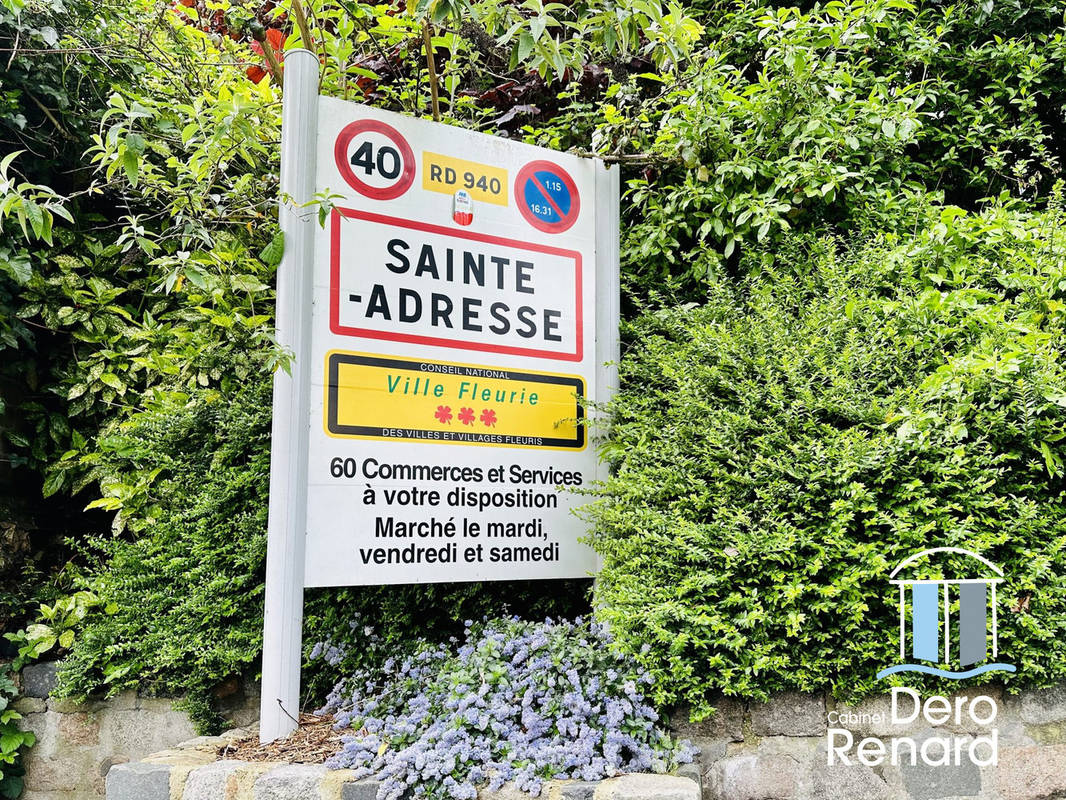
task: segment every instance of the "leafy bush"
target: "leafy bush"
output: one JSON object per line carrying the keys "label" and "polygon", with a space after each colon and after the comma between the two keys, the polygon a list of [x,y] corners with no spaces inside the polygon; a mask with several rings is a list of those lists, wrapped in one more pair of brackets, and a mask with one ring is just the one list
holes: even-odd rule
{"label": "leafy bush", "polygon": [[[412,656],[386,661],[382,670],[356,672],[337,685],[324,711],[337,713],[337,728],[352,728],[354,732],[343,737],[343,749],[327,763],[334,768],[352,768],[360,778],[373,775],[382,781],[379,800],[398,800],[404,796],[475,800],[479,783],[498,788],[507,780],[536,797],[544,780],[556,777],[594,780],[629,771],[667,771],[678,762],[692,761],[691,749],[655,726],[659,716],[646,702],[642,690],[651,680],[631,661],[612,652],[605,627],[585,621],[529,623],[513,618],[468,625],[465,640],[447,645],[424,645]],[[336,663],[344,654],[331,644],[316,647],[316,654]]]}
{"label": "leafy bush", "polygon": [[269,469],[269,430],[263,418],[270,399],[268,384],[254,384],[229,397],[207,391],[158,412],[143,413],[104,439],[96,470],[104,487],[120,486],[128,507],[138,510],[127,535],[102,535],[88,541],[89,557],[101,558],[101,569],[86,580],[86,587],[108,602],[107,612],[91,614],[60,671],[58,693],[82,697],[101,687],[113,692],[135,686],[151,691],[180,693],[188,691],[201,700],[212,687],[255,662],[260,648],[266,508],[264,487]]}
{"label": "leafy bush", "polygon": [[22,715],[9,706],[17,694],[16,687],[6,669],[0,673],[0,798],[17,798],[22,793],[24,769],[21,762],[23,750],[36,744],[36,736],[32,732],[20,730],[18,721]]}
{"label": "leafy bush", "polygon": [[604,149],[644,166],[643,174],[631,175],[629,201],[623,209],[623,266],[643,293],[666,284],[680,287],[686,299],[697,300],[706,277],[733,274],[739,251],[784,237],[792,230],[845,233],[870,218],[882,218],[929,191],[969,210],[1003,191],[1041,203],[1062,173],[1059,157],[1066,145],[1059,109],[1066,98],[1066,37],[1061,29],[1062,9],[1057,3],[967,2],[952,4],[898,0],[833,0],[816,4],[736,3],[706,13],[705,58],[691,60],[686,70],[653,79],[639,74],[609,87],[594,140]]}
{"label": "leafy bush", "polygon": [[[99,598],[87,591],[80,591],[60,598],[52,605],[42,603],[39,607],[37,621],[27,626],[25,630],[5,634],[4,638],[14,643],[18,650],[13,666],[16,670],[52,651],[68,650],[74,642],[77,629],[92,610],[100,605]],[[107,612],[112,613],[116,609],[108,608]]]}
{"label": "leafy bush", "polygon": [[654,676],[656,701],[689,703],[704,714],[712,691],[755,698],[780,689],[831,690],[844,695],[872,691],[877,669],[894,663],[895,596],[885,582],[892,566],[918,550],[943,544],[970,548],[1003,565],[1008,578],[1000,595],[1000,647],[1020,668],[1009,680],[1041,685],[1066,677],[1066,500],[1062,490],[1066,450],[1066,326],[1066,235],[1060,208],[1035,216],[998,206],[976,215],[955,208],[931,209],[908,230],[850,248],[830,239],[800,237],[746,265],[753,277],[712,285],[705,306],[650,312],[629,325],[610,442],[605,451],[615,470],[592,509],[595,545],[605,558],[594,602],[622,644]]}

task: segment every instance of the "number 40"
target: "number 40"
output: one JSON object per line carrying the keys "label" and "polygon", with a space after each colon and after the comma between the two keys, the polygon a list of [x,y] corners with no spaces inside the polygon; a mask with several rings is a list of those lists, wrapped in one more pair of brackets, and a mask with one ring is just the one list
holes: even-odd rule
{"label": "number 40", "polygon": [[362,168],[366,175],[374,175],[375,168],[385,179],[394,179],[400,174],[402,163],[401,157],[397,150],[391,146],[385,145],[378,148],[375,156],[373,143],[367,140],[362,142],[352,155],[350,161],[352,166]]}

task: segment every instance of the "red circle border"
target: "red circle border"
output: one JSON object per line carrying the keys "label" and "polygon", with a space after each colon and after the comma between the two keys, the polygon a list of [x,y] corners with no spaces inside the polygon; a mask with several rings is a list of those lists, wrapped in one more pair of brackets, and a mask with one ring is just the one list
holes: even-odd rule
{"label": "red circle border", "polygon": [[[358,120],[349,124],[342,129],[335,142],[334,153],[336,165],[341,175],[351,188],[365,196],[377,200],[389,200],[397,198],[404,194],[413,183],[415,175],[415,161],[413,151],[403,136],[390,125],[376,120]],[[379,188],[368,185],[357,177],[347,160],[347,147],[357,135],[366,131],[377,132],[389,138],[398,148],[404,163],[404,168],[398,181],[391,186]]]}
{"label": "red circle border", "polygon": [[[580,196],[575,182],[566,170],[553,162],[545,160],[537,160],[525,165],[517,174],[514,185],[514,195],[516,204],[523,218],[538,230],[548,233],[561,233],[567,231],[576,223],[580,210]],[[547,223],[535,216],[525,203],[523,187],[526,180],[539,170],[548,170],[561,179],[571,194],[571,209],[565,218],[555,223]]]}

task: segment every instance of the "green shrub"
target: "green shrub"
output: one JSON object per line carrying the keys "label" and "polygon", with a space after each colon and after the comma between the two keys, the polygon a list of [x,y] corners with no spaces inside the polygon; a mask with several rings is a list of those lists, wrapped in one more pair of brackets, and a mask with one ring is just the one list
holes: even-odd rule
{"label": "green shrub", "polygon": [[23,791],[25,769],[22,762],[25,751],[36,743],[36,737],[33,732],[20,730],[19,720],[23,717],[20,713],[9,707],[17,695],[17,689],[6,667],[0,673],[0,798],[18,798]]}
{"label": "green shrub", "polygon": [[111,613],[90,614],[61,668],[59,693],[81,697],[101,689],[116,691],[135,686],[151,692],[188,692],[202,698],[217,683],[250,667],[258,655],[261,637],[262,591],[266,517],[265,486],[269,468],[269,428],[263,409],[269,409],[269,384],[259,384],[227,397],[213,392],[195,396],[185,404],[138,415],[102,441],[97,475],[106,491],[120,495],[131,513],[126,532],[91,539],[87,548],[101,560],[98,571],[86,583]]}
{"label": "green shrub", "polygon": [[758,698],[779,689],[831,689],[841,696],[874,691],[877,669],[896,663],[896,607],[887,572],[904,557],[929,546],[969,547],[1004,566],[1008,579],[1000,595],[1000,648],[1020,669],[1010,680],[1037,686],[1066,677],[1066,504],[1063,493],[1066,375],[1063,365],[1066,238],[1059,209],[1036,217],[999,207],[975,216],[948,206],[914,222],[914,234],[886,235],[861,246],[800,237],[746,265],[753,277],[712,286],[704,306],[647,313],[629,325],[608,455],[615,469],[590,511],[604,565],[596,590],[596,606],[621,641],[655,675],[659,702],[686,702],[705,712],[713,691]]}
{"label": "green shrub", "polygon": [[862,0],[801,4],[761,1],[717,4],[696,17],[707,26],[705,58],[693,59],[684,73],[651,82],[643,74],[611,86],[594,139],[645,166],[641,174],[629,173],[629,202],[623,206],[622,269],[643,288],[672,285],[689,300],[707,277],[732,273],[739,252],[788,235],[789,231],[847,232],[868,218],[889,215],[909,198],[933,190],[968,210],[1004,191],[1042,204],[1062,174],[1059,156],[1066,141],[1059,111],[1066,100],[1066,45],[1060,4],[970,1],[955,3]]}

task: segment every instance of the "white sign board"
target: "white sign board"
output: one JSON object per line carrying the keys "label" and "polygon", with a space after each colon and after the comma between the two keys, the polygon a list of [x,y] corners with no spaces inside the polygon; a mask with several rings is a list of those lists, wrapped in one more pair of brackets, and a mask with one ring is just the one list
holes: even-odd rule
{"label": "white sign board", "polygon": [[[277,330],[279,344],[292,352],[290,370],[275,373],[260,736],[265,743],[293,730],[298,712],[304,587],[583,577],[596,571],[596,555],[580,541],[586,525],[571,511],[588,498],[580,492],[602,475],[586,418],[615,385],[618,338],[618,172],[590,160],[317,95],[319,61],[315,53],[299,49],[286,52],[282,137],[280,221],[286,250],[278,271]],[[328,211],[322,227],[316,211]]]}
{"label": "white sign board", "polygon": [[586,525],[571,512],[599,472],[586,421],[586,401],[605,401],[603,364],[616,358],[617,182],[599,162],[322,96],[319,100],[314,189],[334,204],[314,243],[305,586],[582,577],[595,572],[596,555],[580,541]]}

